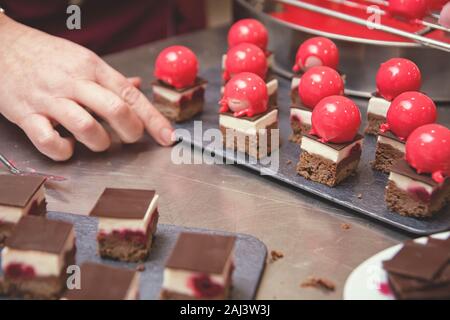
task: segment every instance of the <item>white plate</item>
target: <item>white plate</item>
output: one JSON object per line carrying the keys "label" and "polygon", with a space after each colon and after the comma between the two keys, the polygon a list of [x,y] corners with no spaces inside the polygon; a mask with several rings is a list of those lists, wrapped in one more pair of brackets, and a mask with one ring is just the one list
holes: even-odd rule
{"label": "white plate", "polygon": [[[343,295],[344,300],[391,300],[395,299],[389,288],[387,274],[382,267],[382,261],[390,259],[402,248],[403,244],[399,244],[382,251],[368,259],[360,265],[351,273],[346,282]],[[430,236],[439,239],[447,239],[450,235],[450,231],[436,234]],[[426,243],[427,236],[414,240],[419,243]]]}

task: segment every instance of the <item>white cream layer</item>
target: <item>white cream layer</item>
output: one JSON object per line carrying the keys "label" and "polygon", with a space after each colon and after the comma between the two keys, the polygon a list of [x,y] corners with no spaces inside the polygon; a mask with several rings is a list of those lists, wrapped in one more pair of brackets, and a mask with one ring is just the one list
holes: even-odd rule
{"label": "white cream layer", "polygon": [[311,120],[312,116],[312,112],[308,110],[299,109],[295,108],[291,108],[290,111],[290,113],[291,117],[295,117],[301,120],[299,121],[303,124],[311,125],[312,124]]}
{"label": "white cream layer", "polygon": [[291,85],[291,90],[293,90],[299,87],[300,81],[301,81],[301,77],[299,76],[295,76],[292,78]]}
{"label": "white cream layer", "polygon": [[391,102],[382,98],[378,97],[372,97],[369,101],[368,106],[368,110],[367,112],[371,114],[386,118],[387,113],[389,108],[391,104]]}
{"label": "white cream layer", "polygon": [[196,86],[188,90],[181,92],[177,92],[176,90],[172,90],[162,86],[157,85],[153,85],[153,93],[160,96],[173,103],[179,102],[183,96],[192,94],[194,92],[200,88],[200,87],[204,89],[206,88],[206,83],[200,86]]}
{"label": "white cream layer", "polygon": [[159,195],[155,195],[152,200],[149,206],[143,219],[125,219],[103,218],[99,218],[99,227],[98,225],[99,232],[107,233],[108,234],[114,231],[128,230],[135,231],[146,232],[151,221],[154,213],[157,206]]}
{"label": "white cream layer", "polygon": [[233,117],[234,116],[220,114],[219,118],[219,122],[220,126],[227,128],[233,129],[239,132],[242,132],[248,134],[255,134],[258,130],[267,128],[267,127],[276,122],[277,122],[278,110],[275,109],[268,113],[262,117],[255,121],[250,121],[245,119]]}
{"label": "white cream layer", "polygon": [[[190,296],[194,296],[195,294],[193,290],[189,286],[189,281],[197,272],[182,270],[177,269],[165,268],[164,272],[164,276],[163,283],[162,287],[167,290],[178,293]],[[230,257],[225,266],[224,270],[222,274],[211,274],[209,275],[212,281],[225,287],[226,283],[233,261],[232,257]]]}
{"label": "white cream layer", "polygon": [[2,259],[2,268],[4,272],[8,266],[13,263],[17,263],[32,267],[34,269],[36,276],[42,277],[53,276],[58,276],[66,270],[62,270],[64,266],[66,253],[73,249],[75,242],[75,234],[73,228],[67,239],[61,254],[57,254],[32,250],[21,250],[5,247],[1,253]]}
{"label": "white cream layer", "polygon": [[302,139],[301,149],[306,151],[310,154],[318,155],[335,163],[338,163],[344,159],[348,157],[353,147],[358,144],[362,147],[362,143],[363,139],[358,140],[340,150],[336,150],[329,146],[306,136],[305,135]]}
{"label": "white cream layer", "polygon": [[398,188],[406,192],[408,192],[408,190],[419,188],[423,188],[430,195],[431,195],[433,191],[433,187],[424,183],[415,180],[411,178],[391,171],[389,176],[389,180],[394,182],[397,187]]}
{"label": "white cream layer", "polygon": [[400,152],[405,153],[405,143],[400,142],[396,140],[380,135],[378,135],[378,140],[377,140],[379,144],[385,144],[390,146]]}
{"label": "white cream layer", "polygon": [[10,206],[0,205],[0,221],[8,223],[12,223],[15,224],[19,221],[21,217],[27,214],[30,210],[32,205],[36,200],[38,204],[45,200],[45,189],[43,184],[33,196],[28,203],[24,208]]}

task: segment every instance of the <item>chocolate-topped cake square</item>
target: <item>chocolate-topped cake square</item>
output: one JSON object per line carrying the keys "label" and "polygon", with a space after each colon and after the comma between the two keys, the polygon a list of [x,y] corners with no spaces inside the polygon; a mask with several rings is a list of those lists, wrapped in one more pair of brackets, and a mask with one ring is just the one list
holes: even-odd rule
{"label": "chocolate-topped cake square", "polygon": [[10,235],[16,223],[25,215],[45,215],[46,213],[45,186],[44,188],[45,177],[31,177],[12,175],[0,175],[0,247],[3,246],[4,242]]}
{"label": "chocolate-topped cake square", "polygon": [[67,274],[67,267],[74,264],[76,250],[74,229],[72,224],[63,221],[49,220],[43,217],[29,216],[24,216],[17,224],[12,233],[5,243],[5,247],[2,252],[2,269],[4,273],[4,283],[7,295],[14,297],[53,299],[58,298],[66,286]]}
{"label": "chocolate-topped cake square", "polygon": [[181,233],[173,250],[165,266],[163,283],[161,295],[161,299],[199,299],[203,300],[210,299],[219,300],[228,299],[232,278],[232,273],[234,268],[233,255],[236,237],[195,233]]}
{"label": "chocolate-topped cake square", "polygon": [[420,174],[414,169],[403,159],[396,162],[392,167],[388,180],[388,184],[385,193],[385,199],[388,206],[391,210],[401,215],[422,218],[430,217],[439,212],[450,202],[450,178],[445,179],[442,183],[436,182],[430,174]]}
{"label": "chocolate-topped cake square", "polygon": [[311,129],[311,124],[312,110],[306,107],[299,102],[297,105],[292,105],[290,109],[290,119],[291,127],[293,132],[290,138],[290,141],[300,144],[302,139],[302,135],[308,133]]}
{"label": "chocolate-topped cake square", "polygon": [[367,112],[367,116],[368,124],[365,130],[365,134],[378,135],[380,126],[386,122],[386,118],[391,102],[385,99],[376,93],[374,93],[370,99],[368,103]]}
{"label": "chocolate-topped cake square", "polygon": [[384,132],[380,131],[377,138],[377,143],[376,147],[375,160],[372,165],[374,169],[387,173],[391,171],[392,166],[399,160],[403,158],[405,154],[405,141],[400,139],[396,135],[389,131]]}
{"label": "chocolate-topped cake square", "polygon": [[139,275],[136,271],[123,268],[120,268],[89,262],[81,264],[80,269],[81,279],[80,288],[68,289],[64,294],[62,299],[67,300],[139,300]]}
{"label": "chocolate-topped cake square", "polygon": [[300,162],[297,165],[297,173],[307,179],[334,187],[355,172],[358,166],[362,151],[363,135],[357,134],[352,141],[345,143],[338,143],[322,142],[317,136],[306,134],[302,137]]}
{"label": "chocolate-topped cake square", "polygon": [[97,239],[99,252],[102,257],[115,259],[123,261],[138,262],[146,259],[150,251],[153,237],[156,231],[159,213],[158,212],[158,200],[159,196],[152,190],[118,189],[106,188],[91,211],[90,215],[99,218]]}
{"label": "chocolate-topped cake square", "polygon": [[156,108],[165,116],[169,119],[176,122],[182,122],[190,119],[199,113],[202,112],[204,104],[204,97],[207,81],[201,78],[197,77],[195,83],[191,86],[182,89],[178,89],[161,81],[157,80],[152,83],[153,98],[153,102]]}

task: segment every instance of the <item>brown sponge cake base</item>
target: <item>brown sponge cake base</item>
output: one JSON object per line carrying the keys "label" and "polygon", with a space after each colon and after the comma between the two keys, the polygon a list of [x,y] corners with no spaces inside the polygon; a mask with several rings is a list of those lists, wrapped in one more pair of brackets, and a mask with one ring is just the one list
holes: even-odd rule
{"label": "brown sponge cake base", "polygon": [[150,252],[154,234],[155,234],[159,217],[156,211],[156,215],[153,219],[149,228],[147,242],[144,244],[125,240],[120,237],[113,234],[108,235],[103,238],[98,240],[98,249],[101,257],[116,260],[130,262],[141,262],[147,259]]}
{"label": "brown sponge cake base", "polygon": [[162,97],[155,95],[153,103],[158,110],[167,118],[172,121],[178,122],[182,122],[186,121],[190,119],[199,113],[203,111],[204,101],[204,97],[195,97],[191,100],[183,102],[178,103],[174,103],[165,99]]}
{"label": "brown sponge cake base", "polygon": [[299,144],[301,144],[302,136],[304,133],[308,133],[311,129],[311,126],[307,124],[301,124],[299,121],[295,120],[291,120],[291,127],[293,132],[289,138],[289,141]]}
{"label": "brown sponge cake base", "polygon": [[368,124],[365,130],[365,134],[378,135],[380,125],[386,122],[386,118],[381,116],[376,115],[369,113],[368,114]]}
{"label": "brown sponge cake base", "polygon": [[404,157],[404,153],[394,148],[390,145],[382,143],[377,143],[375,159],[376,160],[372,163],[372,167],[377,170],[381,171],[385,173],[389,173],[392,167],[396,161]]}
{"label": "brown sponge cake base", "polygon": [[302,150],[299,163],[297,165],[297,173],[307,179],[327,185],[331,187],[334,187],[355,172],[358,166],[361,154],[361,150],[354,153],[337,164],[318,155],[311,154],[304,150]]}
{"label": "brown sponge cake base", "polygon": [[291,94],[290,94],[292,106],[296,106],[300,104],[300,98],[298,92],[298,87],[294,87],[296,88],[291,89]]}
{"label": "brown sponge cake base", "polygon": [[393,181],[389,181],[385,193],[385,200],[389,208],[393,211],[403,216],[408,216],[420,218],[427,218],[431,217],[442,209],[450,200],[450,183],[447,182],[442,188],[434,193],[430,202],[427,203],[414,199],[409,193],[399,189]]}

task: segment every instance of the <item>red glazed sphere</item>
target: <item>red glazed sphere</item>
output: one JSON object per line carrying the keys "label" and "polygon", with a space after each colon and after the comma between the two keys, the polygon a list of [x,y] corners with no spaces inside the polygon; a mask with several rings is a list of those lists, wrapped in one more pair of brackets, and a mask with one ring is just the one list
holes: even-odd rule
{"label": "red glazed sphere", "polygon": [[423,19],[428,11],[429,5],[427,0],[389,0],[388,11],[391,15],[400,17],[411,20],[418,19]]}
{"label": "red glazed sphere", "polygon": [[443,8],[440,14],[439,23],[443,26],[447,28],[450,28],[450,2],[448,2]]}
{"label": "red glazed sphere", "polygon": [[360,127],[361,121],[361,115],[359,109],[353,101],[343,96],[331,96],[325,98],[319,102],[312,112],[312,128],[311,133],[320,137],[322,142],[344,143],[353,141]]}
{"label": "red glazed sphere", "polygon": [[221,107],[219,112],[228,112],[230,109],[236,117],[247,116],[251,117],[264,112],[268,109],[268,94],[266,84],[262,78],[255,74],[245,72],[247,73],[241,73],[233,77],[226,84],[223,97],[220,102]]}
{"label": "red glazed sphere", "polygon": [[299,94],[302,104],[311,109],[313,109],[323,98],[334,95],[343,95],[344,91],[344,83],[339,73],[329,67],[322,66],[318,67],[314,67],[305,72],[301,79],[298,89]]}
{"label": "red glazed sphere", "polygon": [[244,72],[249,72],[254,73],[261,77],[261,78],[265,79],[268,67],[266,57],[264,52],[258,47],[252,44],[248,43],[242,43],[231,48],[227,53],[225,64],[225,70],[223,76],[224,80],[227,81],[234,75]]}
{"label": "red glazed sphere", "polygon": [[418,171],[418,173],[430,173],[435,181],[439,183],[444,182],[445,178],[450,176],[450,130],[442,125],[434,124],[429,124],[420,127],[414,130],[409,137],[406,143],[406,159],[408,163]]}
{"label": "red glazed sphere", "polygon": [[321,37],[315,37],[309,39],[299,46],[298,51],[297,51],[295,64],[293,67],[293,72],[306,71],[312,67],[319,66],[325,66],[329,67],[333,69],[337,69],[339,64],[339,52],[337,47],[334,42],[327,38]]}
{"label": "red glazed sphere", "polygon": [[384,132],[389,130],[402,140],[406,140],[411,133],[417,128],[426,124],[430,124],[435,122],[437,118],[437,111],[434,102],[427,96],[419,92],[405,92],[394,99],[389,108],[387,114],[387,124],[383,124],[380,130]]}
{"label": "red glazed sphere", "polygon": [[417,65],[407,59],[399,58],[395,58],[389,60],[381,65],[376,76],[376,81],[378,93],[387,100],[391,101],[400,94],[407,91],[419,91],[421,86],[421,73]]}
{"label": "red glazed sphere", "polygon": [[267,30],[264,25],[257,20],[253,19],[242,19],[233,24],[228,33],[228,43],[229,49],[239,44],[244,43],[249,43],[253,44],[257,46],[265,52],[266,52],[268,41],[268,34]]}
{"label": "red glazed sphere", "polygon": [[172,46],[163,50],[158,56],[156,60],[154,74],[156,78],[178,89],[188,87],[194,84],[198,73],[198,63],[196,55],[189,49],[183,46]]}

